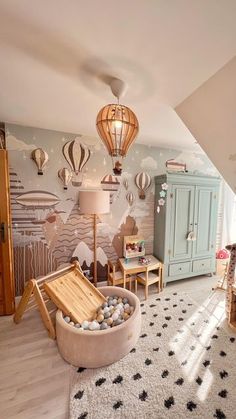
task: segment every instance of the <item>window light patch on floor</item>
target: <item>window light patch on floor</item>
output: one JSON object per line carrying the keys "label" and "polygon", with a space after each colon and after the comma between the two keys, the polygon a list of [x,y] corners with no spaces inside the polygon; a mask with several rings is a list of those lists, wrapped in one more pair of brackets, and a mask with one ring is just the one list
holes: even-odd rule
{"label": "window light patch on floor", "polygon": [[207,369],[202,379],[202,385],[198,387],[197,396],[199,399],[199,400],[203,402],[207,397],[209,391],[213,381],[213,376],[210,370],[208,369]]}
{"label": "window light patch on floor", "polygon": [[[198,307],[190,318],[180,327],[175,335],[169,343],[170,348],[174,351],[178,361],[186,376],[189,382],[191,382],[196,379],[198,372],[206,354],[206,348],[210,343],[217,327],[225,320],[225,306],[223,298],[224,294],[214,293],[206,299],[202,305]],[[204,400],[207,394],[207,389],[211,385],[212,379],[211,372],[207,370],[206,378],[207,378],[203,388],[198,392],[200,400]]]}

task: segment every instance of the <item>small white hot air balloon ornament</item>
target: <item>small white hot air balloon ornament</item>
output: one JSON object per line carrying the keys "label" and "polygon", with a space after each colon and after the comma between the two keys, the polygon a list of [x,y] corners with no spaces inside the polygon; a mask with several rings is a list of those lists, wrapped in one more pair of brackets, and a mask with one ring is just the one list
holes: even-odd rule
{"label": "small white hot air balloon ornament", "polygon": [[43,175],[43,169],[48,161],[49,158],[47,152],[40,148],[33,150],[31,154],[31,157],[37,166],[38,168],[38,175]]}
{"label": "small white hot air balloon ornament", "polygon": [[58,176],[60,179],[62,181],[64,190],[67,190],[72,177],[72,175],[71,171],[67,168],[63,168],[58,171]]}
{"label": "small white hot air balloon ornament", "polygon": [[128,192],[126,195],[126,198],[129,204],[129,206],[132,206],[134,202],[135,198],[133,193],[132,192]]}
{"label": "small white hot air balloon ornament", "polygon": [[126,190],[128,190],[129,184],[128,185],[128,180],[125,178],[123,182],[123,185]]}
{"label": "small white hot air balloon ornament", "polygon": [[91,153],[89,149],[84,145],[76,139],[68,142],[64,145],[62,150],[65,158],[69,164],[74,174],[72,178],[72,185],[75,186],[81,186],[82,182],[82,170],[88,161],[91,155]]}
{"label": "small white hot air balloon ornament", "polygon": [[114,197],[115,194],[118,190],[120,185],[120,183],[117,177],[113,175],[109,174],[108,174],[104,176],[101,181],[102,189],[105,191],[109,191],[110,193],[110,204],[112,204]]}
{"label": "small white hot air balloon ornament", "polygon": [[139,172],[135,177],[135,183],[137,187],[139,190],[139,198],[141,199],[145,199],[145,191],[150,187],[151,183],[151,178],[148,173],[143,172]]}

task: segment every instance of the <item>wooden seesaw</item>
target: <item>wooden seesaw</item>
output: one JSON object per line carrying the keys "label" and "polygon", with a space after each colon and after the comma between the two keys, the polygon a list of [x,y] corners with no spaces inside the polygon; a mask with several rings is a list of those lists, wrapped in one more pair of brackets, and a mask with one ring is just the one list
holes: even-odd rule
{"label": "wooden seesaw", "polygon": [[[105,301],[105,297],[98,291],[83,274],[78,260],[69,265],[69,266],[47,275],[39,279],[31,279],[27,284],[14,316],[13,319],[15,323],[19,323],[24,313],[35,308],[39,309],[43,323],[48,331],[49,335],[52,339],[56,339],[56,333],[53,321],[51,315],[59,308],[64,314],[68,316],[76,323],[80,323],[84,320],[88,320],[92,319],[98,307]],[[55,304],[51,309],[46,306],[51,302]]]}

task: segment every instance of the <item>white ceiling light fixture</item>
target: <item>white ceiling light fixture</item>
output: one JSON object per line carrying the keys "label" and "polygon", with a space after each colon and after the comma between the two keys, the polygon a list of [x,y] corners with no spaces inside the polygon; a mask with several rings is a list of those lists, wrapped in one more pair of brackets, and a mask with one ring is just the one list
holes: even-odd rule
{"label": "white ceiling light fixture", "polygon": [[139,131],[139,124],[136,116],[132,110],[126,106],[120,104],[119,101],[122,96],[126,93],[127,85],[121,80],[117,78],[113,78],[110,83],[110,87],[113,94],[117,99],[118,104],[108,104],[100,110],[97,116],[96,124],[99,135],[107,149],[109,154],[112,158],[113,162],[113,171],[115,175],[120,175],[122,172],[122,160],[126,155],[131,145],[134,141]]}

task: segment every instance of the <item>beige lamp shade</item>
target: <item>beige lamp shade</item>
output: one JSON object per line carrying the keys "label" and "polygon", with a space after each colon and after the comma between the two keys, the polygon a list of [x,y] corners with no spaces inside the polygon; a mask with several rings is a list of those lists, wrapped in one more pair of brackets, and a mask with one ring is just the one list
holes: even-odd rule
{"label": "beige lamp shade", "polygon": [[102,214],[109,213],[110,211],[110,196],[109,191],[104,191],[100,190],[92,191],[86,190],[88,191],[80,191],[79,194],[79,203],[80,211],[85,214]]}

